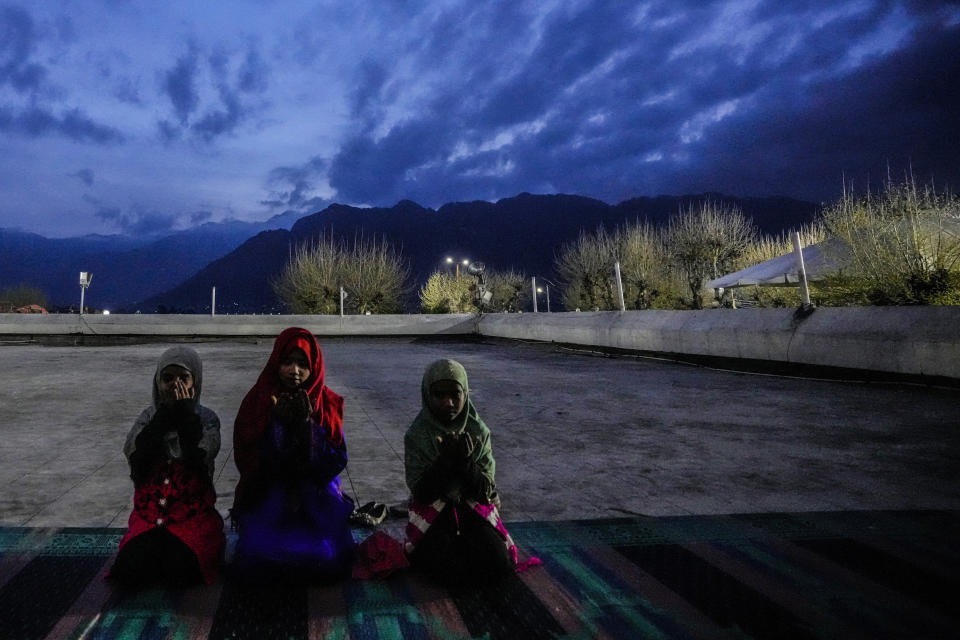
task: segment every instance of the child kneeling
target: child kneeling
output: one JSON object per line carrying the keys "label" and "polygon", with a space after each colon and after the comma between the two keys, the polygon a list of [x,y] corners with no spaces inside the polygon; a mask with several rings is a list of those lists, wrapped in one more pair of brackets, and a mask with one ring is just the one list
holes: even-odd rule
{"label": "child kneeling", "polygon": [[315,336],[303,328],[288,328],[278,336],[266,366],[242,402],[234,426],[234,454],[240,477],[231,514],[239,532],[233,563],[238,576],[256,579],[309,580],[330,580],[348,575],[355,547],[348,521],[354,503],[342,492],[339,475],[347,465],[347,451],[343,431],[343,398],[326,386],[323,356]]}
{"label": "child kneeling", "polygon": [[224,556],[225,542],[222,519],[215,507],[216,496],[212,480],[215,459],[220,447],[220,424],[216,413],[198,403],[202,384],[202,370],[200,356],[190,347],[178,346],[167,350],[160,356],[153,382],[153,403],[140,414],[128,435],[123,450],[128,460],[134,487],[134,506],[116,558],[108,577],[124,585],[136,587],[159,583],[171,586],[182,586],[214,580]]}
{"label": "child kneeling", "polygon": [[421,387],[422,408],[404,437],[406,483],[411,492],[406,546],[412,565],[425,571],[436,580],[452,587],[494,583],[513,573],[517,560],[517,551],[499,516],[490,433],[470,399],[466,370],[454,360],[440,360],[430,364],[423,377]]}

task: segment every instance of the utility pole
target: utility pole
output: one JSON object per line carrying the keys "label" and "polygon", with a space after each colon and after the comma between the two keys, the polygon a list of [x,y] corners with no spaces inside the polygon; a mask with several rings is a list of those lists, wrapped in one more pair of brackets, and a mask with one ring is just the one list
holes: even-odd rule
{"label": "utility pole", "polygon": [[625,306],[623,288],[620,269],[620,264],[618,260],[614,266],[615,277],[617,286],[618,299],[619,305],[621,311],[625,311]]}

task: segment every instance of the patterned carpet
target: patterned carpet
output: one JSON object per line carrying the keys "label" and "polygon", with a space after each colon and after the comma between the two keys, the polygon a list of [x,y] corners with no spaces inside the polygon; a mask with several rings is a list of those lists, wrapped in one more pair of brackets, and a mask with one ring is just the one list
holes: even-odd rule
{"label": "patterned carpet", "polygon": [[0,528],[0,638],[7,640],[56,639],[327,638],[618,638],[958,638],[960,617],[956,594],[960,591],[960,511],[914,511],[910,512],[842,512],[619,519],[507,525],[523,552],[538,556],[545,562],[496,589],[457,593],[442,590],[407,572],[381,581],[347,581],[333,585],[252,587],[227,580],[206,587],[121,593],[102,580],[123,530]]}

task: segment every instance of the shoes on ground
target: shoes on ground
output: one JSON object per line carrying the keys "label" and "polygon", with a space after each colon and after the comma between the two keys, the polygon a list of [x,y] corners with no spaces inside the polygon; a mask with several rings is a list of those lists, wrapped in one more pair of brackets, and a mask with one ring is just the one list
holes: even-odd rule
{"label": "shoes on ground", "polygon": [[355,509],[350,516],[350,522],[355,525],[372,527],[381,524],[386,517],[387,513],[387,508],[384,504],[371,501]]}

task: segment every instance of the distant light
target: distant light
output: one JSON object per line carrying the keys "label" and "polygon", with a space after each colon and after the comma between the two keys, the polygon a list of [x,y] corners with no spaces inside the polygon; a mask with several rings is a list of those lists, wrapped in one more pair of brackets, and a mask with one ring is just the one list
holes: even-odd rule
{"label": "distant light", "polygon": [[103,315],[110,315],[110,311],[108,310],[103,310]]}
{"label": "distant light", "polygon": [[467,265],[471,262],[467,259],[463,259],[465,260],[462,260],[462,264],[465,265]]}
{"label": "distant light", "polygon": [[447,263],[452,264],[454,261],[452,257],[447,257],[446,260]]}

